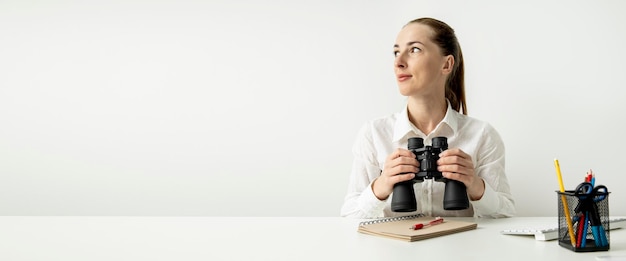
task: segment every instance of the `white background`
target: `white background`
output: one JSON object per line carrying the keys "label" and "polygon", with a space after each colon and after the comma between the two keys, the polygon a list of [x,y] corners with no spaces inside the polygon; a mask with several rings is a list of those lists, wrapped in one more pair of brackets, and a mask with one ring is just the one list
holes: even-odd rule
{"label": "white background", "polygon": [[339,216],[352,162],[351,147],[357,130],[368,120],[401,110],[406,99],[399,95],[394,81],[392,47],[400,27],[414,18],[428,16],[444,20],[456,30],[465,57],[469,115],[490,122],[501,134],[507,148],[506,167],[520,216],[556,216],[558,184],[552,159],[559,158],[566,188],[572,190],[590,168],[597,174],[597,183],[609,186],[611,215],[625,215],[624,130],[626,54],[626,2],[621,0],[579,1],[352,1],[173,1],[11,1],[0,1],[0,215],[297,216]]}

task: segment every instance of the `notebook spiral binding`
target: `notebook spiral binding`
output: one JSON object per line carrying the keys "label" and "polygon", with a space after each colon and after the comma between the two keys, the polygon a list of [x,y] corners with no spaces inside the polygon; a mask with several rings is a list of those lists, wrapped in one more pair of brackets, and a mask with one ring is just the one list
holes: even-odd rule
{"label": "notebook spiral binding", "polygon": [[361,221],[360,226],[369,225],[373,224],[390,222],[417,218],[426,216],[423,214],[413,214],[415,215],[402,216],[396,217],[382,218],[369,221],[362,222]]}

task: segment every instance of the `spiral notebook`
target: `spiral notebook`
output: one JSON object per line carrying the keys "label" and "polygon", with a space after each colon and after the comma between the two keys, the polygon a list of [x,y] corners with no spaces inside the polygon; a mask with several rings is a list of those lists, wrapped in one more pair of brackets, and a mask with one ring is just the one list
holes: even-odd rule
{"label": "spiral notebook", "polygon": [[443,223],[414,230],[411,227],[419,223],[427,223],[435,219],[434,217],[426,216],[422,214],[415,215],[378,219],[359,223],[358,232],[370,235],[378,236],[412,242],[425,239],[437,237],[465,231],[472,230],[477,228],[477,223],[471,222],[444,219]]}

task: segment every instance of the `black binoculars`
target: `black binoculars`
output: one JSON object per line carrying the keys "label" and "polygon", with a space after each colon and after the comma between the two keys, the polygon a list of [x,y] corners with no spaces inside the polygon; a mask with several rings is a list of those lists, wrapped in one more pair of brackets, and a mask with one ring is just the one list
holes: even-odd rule
{"label": "black binoculars", "polygon": [[461,182],[444,178],[441,172],[437,170],[437,163],[440,153],[448,149],[447,137],[436,137],[432,139],[432,146],[424,146],[423,139],[415,137],[408,140],[408,149],[416,155],[416,158],[420,164],[419,171],[412,180],[401,182],[394,185],[392,196],[391,209],[395,212],[409,212],[416,211],[417,206],[413,184],[422,182],[426,179],[433,179],[436,181],[445,183],[445,189],[443,201],[443,206],[445,210],[460,210],[469,208],[469,200],[467,194],[465,185]]}

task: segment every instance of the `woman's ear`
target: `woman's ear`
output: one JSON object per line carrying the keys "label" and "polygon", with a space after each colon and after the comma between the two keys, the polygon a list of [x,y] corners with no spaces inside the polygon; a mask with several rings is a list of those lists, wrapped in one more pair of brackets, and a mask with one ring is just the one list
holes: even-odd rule
{"label": "woman's ear", "polygon": [[446,74],[450,74],[452,71],[454,67],[455,60],[453,55],[448,55],[444,57],[443,73]]}

